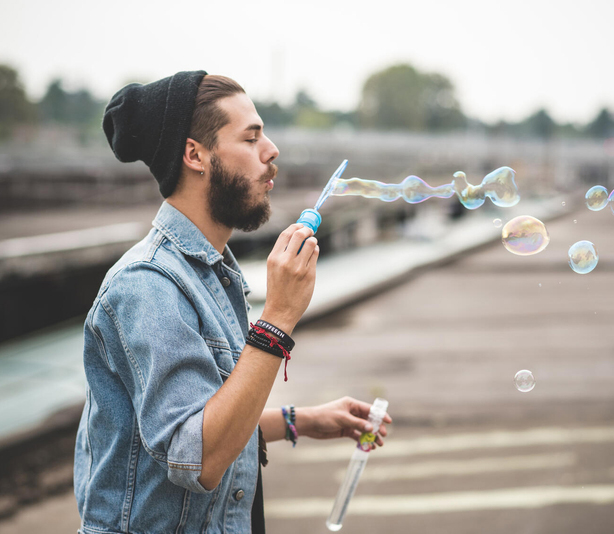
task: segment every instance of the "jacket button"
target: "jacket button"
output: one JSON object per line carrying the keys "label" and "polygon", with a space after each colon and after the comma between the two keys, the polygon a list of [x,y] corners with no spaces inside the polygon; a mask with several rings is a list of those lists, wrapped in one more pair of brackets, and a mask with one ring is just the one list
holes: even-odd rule
{"label": "jacket button", "polygon": [[227,277],[223,277],[221,280],[223,287],[229,287],[231,283],[231,280]]}
{"label": "jacket button", "polygon": [[238,502],[239,501],[244,497],[244,491],[241,489],[235,493],[235,498]]}

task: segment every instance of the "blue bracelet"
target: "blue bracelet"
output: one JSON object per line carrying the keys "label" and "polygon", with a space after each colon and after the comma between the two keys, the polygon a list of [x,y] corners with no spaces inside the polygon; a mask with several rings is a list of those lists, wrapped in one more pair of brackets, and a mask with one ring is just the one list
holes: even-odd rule
{"label": "blue bracelet", "polygon": [[284,419],[286,423],[286,440],[292,441],[294,448],[298,438],[298,435],[295,424],[296,422],[296,417],[294,405],[289,405],[281,408]]}

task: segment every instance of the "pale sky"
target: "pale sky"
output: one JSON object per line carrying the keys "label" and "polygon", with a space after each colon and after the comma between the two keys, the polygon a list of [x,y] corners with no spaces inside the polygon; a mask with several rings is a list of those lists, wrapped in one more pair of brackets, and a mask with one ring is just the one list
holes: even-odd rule
{"label": "pale sky", "polygon": [[423,71],[444,73],[454,83],[458,100],[467,114],[487,121],[520,119],[545,106],[558,121],[587,122],[604,106],[614,109],[614,85],[613,52],[614,0],[517,0],[506,2],[491,0],[427,0],[423,2],[380,0],[367,3],[342,0],[312,0],[302,3],[277,0],[243,1],[145,0],[108,0],[104,2],[81,0],[30,0],[26,2],[0,0],[0,61],[17,68],[31,98],[40,98],[53,77],[62,77],[68,90],[86,87],[105,100],[129,81],[152,81],[182,70],[202,70],[235,78],[254,99],[290,101],[298,89],[304,88],[325,109],[351,110],[358,104],[362,85],[370,74],[396,63],[409,62]]}

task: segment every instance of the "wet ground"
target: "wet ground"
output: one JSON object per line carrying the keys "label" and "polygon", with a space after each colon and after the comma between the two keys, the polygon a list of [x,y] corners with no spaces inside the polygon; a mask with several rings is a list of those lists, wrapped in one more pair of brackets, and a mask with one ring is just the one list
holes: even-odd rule
{"label": "wet ground", "polygon": [[[450,534],[488,533],[505,534],[611,534],[614,530],[614,318],[610,297],[614,280],[614,217],[609,210],[593,213],[584,208],[548,225],[552,243],[542,254],[528,257],[513,256],[498,243],[443,267],[429,269],[398,287],[297,330],[288,383],[277,381],[269,405],[321,403],[348,394],[368,401],[379,395],[388,398],[395,423],[385,447],[372,454],[344,524],[343,532]],[[326,533],[325,521],[354,446],[348,441],[315,442],[302,438],[295,449],[285,442],[269,444],[270,463],[264,471],[268,533]],[[79,522],[72,494],[66,493],[25,508],[0,524],[0,533],[75,532]],[[567,266],[567,248],[582,238],[594,242],[600,254],[599,266],[589,275],[577,275]],[[519,369],[530,369],[536,377],[536,389],[526,394],[514,389],[513,376]]]}

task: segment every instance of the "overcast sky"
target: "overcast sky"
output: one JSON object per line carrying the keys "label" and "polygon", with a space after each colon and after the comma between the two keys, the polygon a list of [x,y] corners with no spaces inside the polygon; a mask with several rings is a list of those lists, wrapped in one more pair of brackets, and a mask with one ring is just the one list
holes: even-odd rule
{"label": "overcast sky", "polygon": [[96,96],[106,99],[129,81],[152,81],[182,70],[200,69],[236,78],[254,99],[290,101],[297,90],[303,87],[325,109],[351,110],[358,104],[362,85],[369,75],[395,63],[408,62],[422,70],[442,73],[451,79],[465,113],[489,121],[500,119],[517,120],[543,106],[559,121],[587,122],[605,105],[614,110],[613,32],[614,0],[517,0],[506,2],[491,0],[427,0],[420,2],[381,0],[366,3],[341,0],[312,0],[302,3],[277,0],[243,1],[145,0],[109,0],[102,2],[79,0],[30,0],[26,2],[0,0],[0,61],[17,68],[30,96],[39,99],[53,77],[63,77],[66,89],[89,88]]}

